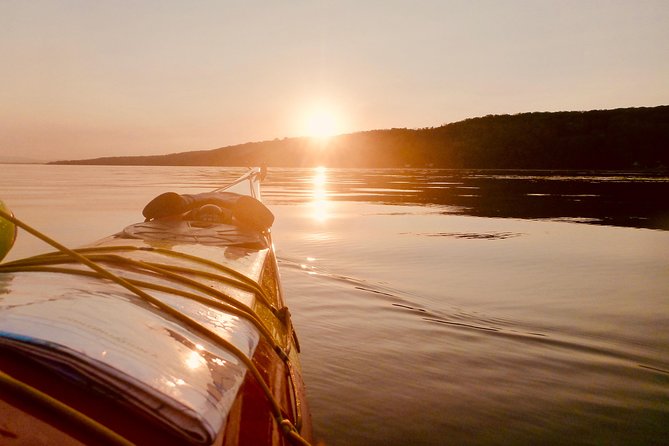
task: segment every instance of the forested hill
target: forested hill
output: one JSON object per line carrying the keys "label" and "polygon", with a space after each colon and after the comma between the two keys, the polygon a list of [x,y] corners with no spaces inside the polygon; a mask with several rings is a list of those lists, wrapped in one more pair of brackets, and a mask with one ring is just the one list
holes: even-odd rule
{"label": "forested hill", "polygon": [[669,167],[669,105],[646,108],[632,108],[578,112],[540,112],[511,115],[492,115],[470,119],[433,128],[376,130],[337,136],[324,143],[308,138],[294,138],[237,145],[210,150],[185,152],[159,156],[113,157],[73,161],[60,161],[56,164],[157,165],[240,166],[264,165],[269,166],[391,167],[493,168],[498,169],[665,169]]}

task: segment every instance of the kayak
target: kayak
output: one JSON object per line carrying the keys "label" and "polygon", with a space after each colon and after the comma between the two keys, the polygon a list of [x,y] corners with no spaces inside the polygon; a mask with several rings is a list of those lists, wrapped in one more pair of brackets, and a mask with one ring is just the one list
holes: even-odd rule
{"label": "kayak", "polygon": [[256,168],[226,186],[205,194],[187,195],[168,192],[153,199],[143,210],[145,220],[92,244],[70,251],[0,208],[0,222],[10,222],[51,243],[57,250],[46,254],[0,264],[0,444],[63,445],[97,444],[196,445],[274,445],[307,444],[312,441],[312,429],[299,360],[299,343],[284,298],[271,236],[274,215],[261,201],[260,182],[265,172]]}

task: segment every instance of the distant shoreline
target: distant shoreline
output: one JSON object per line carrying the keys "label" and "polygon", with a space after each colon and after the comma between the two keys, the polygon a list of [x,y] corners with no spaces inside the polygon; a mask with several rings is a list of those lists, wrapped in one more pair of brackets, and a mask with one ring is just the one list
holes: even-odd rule
{"label": "distant shoreline", "polygon": [[336,136],[324,141],[303,137],[242,144],[215,149],[175,153],[166,155],[107,157],[91,159],[54,161],[46,164],[71,165],[215,166],[228,167],[262,165],[270,167],[328,167],[393,168],[504,169],[571,170],[618,170],[663,171],[669,168],[669,105],[653,107],[627,108],[581,112],[537,112],[512,115],[490,115],[435,127],[416,129],[398,128],[368,131]]}
{"label": "distant shoreline", "polygon": [[58,163],[57,162],[53,161],[12,161],[4,160],[0,159],[0,164],[5,165],[42,165],[54,163]]}
{"label": "distant shoreline", "polygon": [[[493,175],[512,174],[518,175],[523,174],[531,174],[537,176],[549,176],[553,175],[576,176],[634,176],[669,177],[669,168],[624,169],[525,169],[513,168],[509,169],[489,168],[455,168],[433,167],[352,167],[304,166],[293,167],[289,166],[276,166],[269,168],[271,173],[271,169],[300,169],[311,170],[321,167],[334,170],[356,170],[367,171],[371,170],[388,171],[431,171],[440,172],[449,171],[466,173],[477,172]],[[200,167],[242,169],[250,166],[192,166],[170,165],[138,165],[92,164],[62,164],[54,162],[44,163],[6,163],[0,162],[0,165],[12,166],[17,165],[62,166],[101,167],[160,167],[171,168]]]}
{"label": "distant shoreline", "polygon": [[0,161],[0,165],[52,165],[53,163],[54,162],[49,162],[31,163],[26,163],[8,162],[4,162]]}

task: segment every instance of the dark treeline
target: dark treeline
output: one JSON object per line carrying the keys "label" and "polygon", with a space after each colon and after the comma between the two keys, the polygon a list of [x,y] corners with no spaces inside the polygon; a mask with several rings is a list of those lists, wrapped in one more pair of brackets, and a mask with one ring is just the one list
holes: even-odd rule
{"label": "dark treeline", "polygon": [[424,167],[500,169],[666,169],[669,165],[669,105],[646,108],[632,108],[578,112],[540,112],[511,115],[492,115],[470,119],[433,128],[376,130],[337,136],[324,142],[309,138],[293,138],[244,144],[203,151],[195,151],[155,156],[113,157],[74,161],[59,161],[58,164],[157,165],[240,166],[260,165],[293,167],[323,165],[333,167]]}

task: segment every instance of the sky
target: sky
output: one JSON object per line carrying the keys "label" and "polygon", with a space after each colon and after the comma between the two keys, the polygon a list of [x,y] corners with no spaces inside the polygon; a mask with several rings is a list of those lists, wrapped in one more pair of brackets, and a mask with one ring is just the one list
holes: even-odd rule
{"label": "sky", "polygon": [[288,0],[274,1],[154,1],[0,0],[0,156],[45,160],[90,158],[102,156],[161,154],[210,149],[247,142],[308,135],[323,131],[335,134],[396,127],[419,128],[436,126],[478,116],[536,111],[588,110],[669,104],[669,0],[587,0],[347,1]]}

